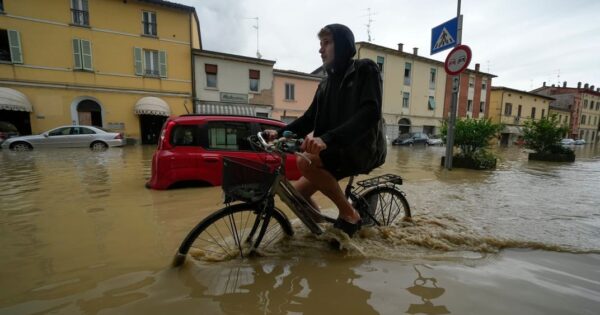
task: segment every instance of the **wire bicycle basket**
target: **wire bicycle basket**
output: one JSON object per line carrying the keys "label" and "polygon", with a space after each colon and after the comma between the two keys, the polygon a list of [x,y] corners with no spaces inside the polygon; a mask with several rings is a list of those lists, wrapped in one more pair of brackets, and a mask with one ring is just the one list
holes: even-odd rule
{"label": "wire bicycle basket", "polygon": [[238,201],[251,202],[255,202],[263,199],[270,189],[276,175],[275,171],[271,169],[268,165],[252,160],[234,157],[223,157],[223,165],[222,188],[224,192],[226,202]]}

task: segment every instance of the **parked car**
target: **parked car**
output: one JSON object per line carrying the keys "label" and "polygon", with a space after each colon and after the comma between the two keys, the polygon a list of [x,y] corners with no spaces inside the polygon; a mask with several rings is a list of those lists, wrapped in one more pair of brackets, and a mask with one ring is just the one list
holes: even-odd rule
{"label": "parked car", "polygon": [[[286,125],[281,121],[264,118],[245,116],[206,115],[184,115],[169,118],[163,126],[157,148],[153,155],[150,180],[146,183],[146,187],[159,190],[167,189],[177,183],[184,182],[197,182],[217,186],[222,184],[222,157],[238,157],[272,165],[277,165],[280,161],[278,156],[259,151],[248,142],[248,137],[266,129],[279,129]],[[286,175],[291,181],[300,178],[300,173],[296,165],[296,157],[292,154],[288,154],[286,162]]]}
{"label": "parked car", "polygon": [[581,145],[586,144],[586,141],[583,139],[579,139],[575,140],[574,144],[577,145]]}
{"label": "parked car", "polygon": [[562,145],[571,145],[575,144],[575,140],[570,138],[565,138],[560,141],[561,146]]}
{"label": "parked car", "polygon": [[426,134],[419,132],[415,132],[417,133],[412,133],[407,136],[406,135],[406,134],[401,135],[392,142],[393,145],[408,145],[421,144],[426,145],[429,138]]}
{"label": "parked car", "polygon": [[431,137],[427,140],[427,144],[430,145],[442,145],[444,144],[442,138],[441,140],[441,135],[436,135]]}
{"label": "parked car", "polygon": [[8,122],[4,121],[0,121],[0,144],[2,144],[6,139],[14,137],[19,136],[19,133],[17,128],[12,124]]}
{"label": "parked car", "polygon": [[109,132],[98,127],[88,126],[62,126],[50,130],[39,135],[22,136],[10,138],[2,143],[2,148],[18,151],[26,151],[39,148],[67,148],[82,147],[89,148],[93,150],[103,150],[109,147],[122,146],[124,142],[122,133]]}

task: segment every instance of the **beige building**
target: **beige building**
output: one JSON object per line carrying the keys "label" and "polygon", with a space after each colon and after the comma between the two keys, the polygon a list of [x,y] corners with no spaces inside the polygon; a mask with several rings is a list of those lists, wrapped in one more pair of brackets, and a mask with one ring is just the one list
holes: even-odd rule
{"label": "beige building", "polygon": [[192,92],[192,47],[200,48],[199,28],[195,8],[161,0],[131,0],[127,1],[99,0],[48,1],[42,0],[3,0],[0,17],[0,117],[17,125],[22,133],[38,133],[62,125],[93,125],[124,132],[126,137],[141,140],[146,143],[156,142],[162,123],[167,116],[186,113],[186,106],[191,110]]}
{"label": "beige building", "polygon": [[195,113],[204,114],[229,114],[268,117],[272,117],[273,105],[273,67],[275,61],[266,60],[205,50],[193,50],[196,80],[195,89],[196,93],[195,108]]}
{"label": "beige building", "polygon": [[492,87],[491,92],[489,112],[489,118],[495,123],[500,123],[506,125],[501,132],[501,137],[500,144],[505,145],[509,145],[516,141],[518,137],[522,135],[522,128],[527,120],[536,120],[545,117],[549,114],[549,107],[550,103],[554,98],[529,92],[503,87]]}
{"label": "beige building", "polygon": [[283,121],[289,123],[302,115],[308,108],[312,102],[322,77],[315,75],[294,71],[274,69],[273,74],[273,88],[274,106],[272,118],[278,119]]}
{"label": "beige building", "polygon": [[443,116],[446,76],[443,63],[435,60],[420,56],[416,47],[411,54],[403,51],[401,43],[397,50],[365,42],[358,42],[356,58],[369,58],[376,62],[382,71],[383,85],[383,114],[386,124],[387,134],[390,139],[397,137],[400,133],[415,132],[423,132],[427,134],[439,134]]}

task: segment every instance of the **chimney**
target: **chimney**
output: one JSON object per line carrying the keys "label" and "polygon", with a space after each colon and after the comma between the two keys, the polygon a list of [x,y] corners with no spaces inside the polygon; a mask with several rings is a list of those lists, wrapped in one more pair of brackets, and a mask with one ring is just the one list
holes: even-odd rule
{"label": "chimney", "polygon": [[566,88],[567,86],[567,81],[564,81],[563,84],[563,88]]}
{"label": "chimney", "polygon": [[591,89],[593,91],[595,88],[594,84],[593,86],[592,84],[590,87],[590,91]]}
{"label": "chimney", "polygon": [[588,89],[589,88],[589,84],[587,82],[586,84],[585,82],[584,89]]}
{"label": "chimney", "polygon": [[414,47],[413,49],[413,53],[414,55],[418,55],[418,47]]}
{"label": "chimney", "polygon": [[600,88],[596,88],[598,89],[595,91],[600,92]]}
{"label": "chimney", "polygon": [[552,84],[552,87],[555,87],[555,84]]}
{"label": "chimney", "polygon": [[479,72],[480,68],[480,64],[478,63],[476,63],[475,66],[475,71]]}
{"label": "chimney", "polygon": [[403,43],[398,43],[398,50],[399,52],[403,52]]}
{"label": "chimney", "polygon": [[543,87],[546,87],[546,82],[544,80],[543,85]]}
{"label": "chimney", "polygon": [[581,87],[581,82],[578,82],[577,87],[579,90]]}

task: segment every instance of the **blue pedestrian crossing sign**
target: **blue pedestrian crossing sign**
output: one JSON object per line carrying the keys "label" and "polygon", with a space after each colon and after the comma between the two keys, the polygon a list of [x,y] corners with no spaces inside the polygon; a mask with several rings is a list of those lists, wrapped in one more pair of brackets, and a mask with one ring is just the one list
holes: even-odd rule
{"label": "blue pedestrian crossing sign", "polygon": [[460,18],[456,17],[432,29],[431,46],[431,55],[453,47],[457,46],[458,42],[458,35],[459,19]]}

